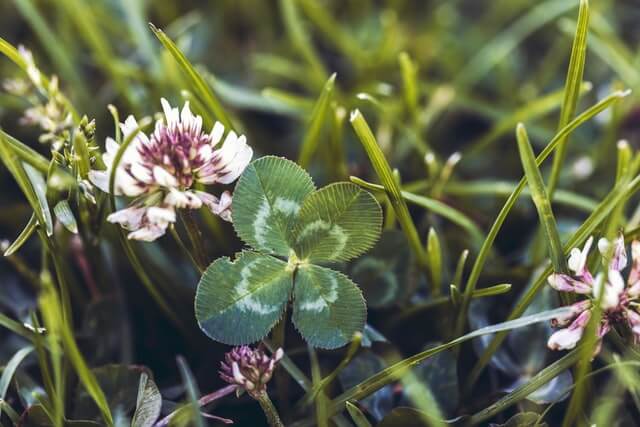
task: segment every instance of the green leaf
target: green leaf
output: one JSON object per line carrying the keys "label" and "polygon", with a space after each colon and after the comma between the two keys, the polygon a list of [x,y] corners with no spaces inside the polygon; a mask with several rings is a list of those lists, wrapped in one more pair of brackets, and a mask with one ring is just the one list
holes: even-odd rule
{"label": "green leaf", "polygon": [[26,242],[32,234],[36,231],[38,226],[38,222],[36,217],[33,213],[25,227],[22,231],[14,241],[5,251],[3,255],[6,256],[10,256],[17,252]]}
{"label": "green leaf", "polygon": [[53,233],[53,222],[46,196],[46,183],[42,175],[37,170],[27,163],[23,163],[22,165],[30,182],[37,200],[37,204],[41,212],[42,217],[44,220],[44,224],[47,236],[51,236]]}
{"label": "green leaf", "polygon": [[159,417],[162,404],[162,399],[157,386],[147,373],[143,372],[140,379],[136,403],[136,409],[131,424],[132,427],[151,427]]}
{"label": "green leaf", "polygon": [[350,402],[346,402],[346,408],[357,427],[371,427],[371,425],[364,414],[360,410],[356,405]]}
{"label": "green leaf", "polygon": [[306,168],[309,164],[318,147],[322,129],[328,114],[333,96],[336,74],[334,73],[329,78],[325,84],[321,93],[314,106],[306,133],[302,145],[298,161],[301,167]]}
{"label": "green leaf", "polygon": [[[587,37],[589,30],[589,4],[588,0],[580,0],[578,22],[573,42],[571,55],[564,90],[564,97],[558,125],[558,132],[567,125],[574,117],[580,93],[580,87],[582,83],[586,58],[587,42]],[[548,188],[549,194],[553,195],[558,182],[566,154],[568,134],[560,143],[555,154],[548,184]]]}
{"label": "green leaf", "polygon": [[410,214],[406,203],[402,195],[400,185],[394,177],[391,168],[384,155],[370,127],[359,110],[352,110],[350,117],[350,122],[368,156],[372,165],[397,216],[399,222],[416,256],[418,263],[421,267],[426,267],[426,252],[423,246],[416,227]]}
{"label": "green leaf", "polygon": [[[184,384],[187,393],[187,403],[185,407],[187,409],[185,412],[188,416],[189,421],[183,425],[187,426],[204,427],[206,424],[200,412],[200,406],[198,401],[200,393],[194,377],[185,359],[181,355],[177,359],[180,375]],[[179,423],[174,424],[175,420],[171,420],[171,425],[175,425]]]}
{"label": "green leaf", "polygon": [[534,412],[523,412],[517,414],[512,417],[504,424],[496,425],[496,427],[548,427],[548,424],[542,421],[541,420],[542,416]]}
{"label": "green leaf", "polygon": [[281,316],[289,297],[292,285],[292,272],[284,262],[272,257],[252,252],[246,251],[239,254],[233,263],[228,257],[219,258],[209,266],[203,275],[198,286],[195,301],[195,314],[200,328],[212,339],[230,345],[248,344],[264,338]]}
{"label": "green leaf", "polygon": [[341,410],[346,402],[350,400],[359,400],[369,395],[383,387],[399,379],[415,366],[427,359],[441,352],[477,337],[515,329],[541,322],[550,320],[558,316],[566,314],[571,310],[568,306],[541,312],[509,321],[480,328],[446,343],[423,351],[398,362],[388,367],[347,390],[332,401],[331,414]]}
{"label": "green leaf", "polygon": [[309,196],[303,203],[295,229],[296,242],[295,251],[299,258],[311,261],[347,261],[360,255],[372,247],[378,239],[381,232],[382,222],[382,215],[380,206],[373,196],[352,183],[336,183],[325,187]]}
{"label": "green leaf", "polygon": [[78,228],[76,220],[67,200],[62,200],[55,205],[54,209],[54,213],[56,217],[65,227],[68,230],[72,233],[77,234],[78,232]]}
{"label": "green leaf", "polygon": [[430,228],[428,233],[427,242],[427,257],[429,265],[429,270],[431,282],[431,290],[433,295],[441,295],[442,277],[442,252],[439,238],[436,231],[432,228]]}
{"label": "green leaf", "polygon": [[500,284],[480,289],[476,289],[472,294],[472,298],[480,298],[493,296],[500,295],[506,293],[510,291],[512,286],[511,284],[508,284]]}
{"label": "green leaf", "polygon": [[532,199],[538,212],[539,219],[544,229],[549,247],[550,257],[555,271],[560,272],[565,272],[566,268],[566,263],[559,235],[555,218],[542,176],[536,163],[536,159],[524,126],[521,122],[517,127],[516,136],[520,155],[526,179],[531,190]]}
{"label": "green leaf", "polygon": [[293,162],[283,158],[272,156],[266,156],[252,162],[243,173],[236,186],[233,199],[233,222],[235,230],[241,239],[256,249],[281,256],[289,256],[292,250],[294,240],[293,235],[293,228],[304,199],[314,191],[315,187],[311,178],[305,171]]}
{"label": "green leaf", "polygon": [[366,318],[366,306],[360,290],[347,276],[330,269],[313,265],[301,265],[297,270],[294,289],[293,322],[306,341],[316,347],[331,349],[343,346],[352,340],[354,334],[363,330]]}
{"label": "green leaf", "polygon": [[[11,381],[17,369],[22,362],[35,348],[31,346],[26,346],[15,353],[4,367],[2,373],[0,377],[0,400],[4,400],[8,390]],[[2,409],[0,406],[0,417],[2,414]]]}
{"label": "green leaf", "polygon": [[176,45],[162,30],[157,28],[150,23],[150,27],[155,35],[176,61],[190,84],[192,93],[199,97],[207,108],[227,129],[233,129],[232,123],[218,99],[206,82]]}

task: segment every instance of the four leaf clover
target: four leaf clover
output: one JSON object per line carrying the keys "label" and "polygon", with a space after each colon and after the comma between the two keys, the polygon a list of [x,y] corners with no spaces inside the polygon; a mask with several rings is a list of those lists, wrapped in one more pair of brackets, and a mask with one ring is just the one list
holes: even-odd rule
{"label": "four leaf clover", "polygon": [[239,237],[251,247],[236,255],[233,261],[227,257],[217,259],[205,271],[198,286],[195,303],[196,318],[202,330],[212,339],[231,345],[249,344],[265,337],[282,316],[291,299],[293,308],[292,320],[296,328],[311,345],[322,348],[337,348],[349,342],[355,332],[362,331],[366,318],[366,305],[360,289],[344,274],[320,264],[348,261],[364,253],[375,244],[381,232],[382,216],[381,209],[374,197],[354,184],[346,182],[331,184],[317,191],[310,176],[295,163],[280,157],[268,156],[252,162],[238,181],[233,198],[232,214],[234,227]]}

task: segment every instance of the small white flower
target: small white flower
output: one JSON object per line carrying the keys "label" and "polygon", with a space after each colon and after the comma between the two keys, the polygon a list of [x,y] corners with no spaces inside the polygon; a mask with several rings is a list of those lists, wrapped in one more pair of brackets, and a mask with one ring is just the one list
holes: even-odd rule
{"label": "small white flower", "polygon": [[582,250],[576,248],[572,249],[568,262],[570,270],[576,274],[572,276],[560,273],[553,273],[547,279],[550,285],[558,291],[584,295],[589,297],[570,306],[570,310],[565,314],[552,320],[552,326],[561,327],[571,323],[569,327],[557,331],[549,338],[548,345],[551,349],[559,350],[574,348],[582,335],[595,304],[599,303],[603,313],[597,328],[597,343],[594,353],[594,357],[600,350],[603,338],[616,324],[627,323],[632,332],[636,342],[640,342],[640,315],[636,310],[636,301],[640,296],[640,242],[634,241],[631,245],[632,264],[626,285],[621,272],[627,267],[628,260],[624,242],[624,236],[620,235],[612,242],[603,238],[599,240],[597,245],[602,257],[604,268],[608,268],[606,281],[602,272],[594,279],[586,264],[588,253],[593,241],[590,237]]}
{"label": "small white flower", "polygon": [[582,337],[585,328],[591,316],[591,312],[587,310],[580,314],[569,327],[556,331],[549,339],[547,344],[550,349],[555,350],[566,350],[573,349]]}
{"label": "small white flower", "polygon": [[[230,184],[238,178],[251,160],[253,152],[246,142],[245,136],[230,130],[222,143],[225,127],[217,121],[209,134],[202,131],[203,118],[192,113],[187,101],[182,109],[172,108],[166,100],[161,99],[165,119],[157,122],[153,133],[148,136],[142,132],[137,132],[123,154],[115,172],[114,194],[137,198],[133,206],[110,215],[108,221],[120,224],[131,232],[128,237],[132,239],[151,241],[163,235],[170,223],[175,222],[175,209],[197,209],[204,205],[227,222],[231,220],[231,194],[225,191],[219,197],[194,189],[195,183],[208,184]],[[108,169],[101,171],[91,171],[89,177],[92,183],[105,192],[109,192],[109,181],[116,154],[121,146],[111,138],[107,138],[103,160]],[[121,125],[124,140],[128,138],[139,128],[136,119],[130,116]]]}
{"label": "small white flower", "polygon": [[585,244],[582,250],[575,248],[572,249],[568,260],[568,265],[569,269],[579,276],[583,275],[586,269],[586,264],[588,255],[593,242],[593,237],[590,237]]}

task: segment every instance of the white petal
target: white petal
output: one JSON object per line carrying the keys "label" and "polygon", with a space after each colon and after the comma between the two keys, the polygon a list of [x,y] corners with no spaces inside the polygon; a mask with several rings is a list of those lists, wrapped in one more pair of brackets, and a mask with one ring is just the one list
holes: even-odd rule
{"label": "white petal", "polygon": [[151,242],[155,240],[165,234],[166,230],[166,224],[164,227],[155,225],[150,225],[141,228],[135,231],[128,234],[128,239],[133,240],[145,241],[146,242]]}
{"label": "white petal", "polygon": [[105,145],[106,151],[106,152],[114,155],[116,154],[120,147],[120,145],[112,138],[107,136]]}
{"label": "white petal", "polygon": [[177,108],[172,108],[168,102],[165,98],[161,98],[161,103],[165,117],[167,125],[172,125],[178,123],[179,119],[179,113]]}
{"label": "white petal", "polygon": [[135,162],[130,164],[130,171],[131,175],[141,182],[149,184],[152,183],[152,175],[150,170],[145,166],[137,162]]}
{"label": "white petal", "polygon": [[580,276],[583,273],[586,266],[587,256],[588,258],[589,251],[593,242],[593,237],[590,237],[585,244],[582,250],[577,248],[573,248],[570,253],[570,256],[568,260],[568,268]]}
{"label": "white petal", "polygon": [[107,221],[120,224],[124,228],[128,230],[136,230],[141,227],[142,220],[145,214],[147,209],[143,208],[130,207],[112,213],[107,217]]}
{"label": "white petal", "polygon": [[153,176],[155,183],[161,186],[168,187],[168,188],[172,187],[176,187],[178,183],[177,182],[176,178],[163,168],[159,166],[154,166],[153,171]]}
{"label": "white petal", "polygon": [[250,161],[253,155],[253,150],[246,143],[246,139],[243,134],[238,140],[236,154],[232,161],[225,166],[225,174],[219,177],[218,181],[223,184],[228,184],[236,180],[246,168]]}
{"label": "white petal", "polygon": [[102,171],[90,170],[88,176],[90,182],[97,187],[103,192],[108,193],[109,188],[109,176],[106,171]]}
{"label": "white petal", "polygon": [[150,224],[164,225],[165,229],[169,222],[170,223],[176,221],[175,209],[171,208],[167,208],[152,206],[147,209],[146,216]]}
{"label": "white petal", "polygon": [[222,138],[225,129],[223,124],[218,121],[217,120],[215,124],[214,125],[210,134],[212,147],[219,143]]}
{"label": "white petal", "polygon": [[182,208],[199,209],[202,205],[202,200],[195,194],[189,191],[182,191],[171,189],[169,193],[165,197],[164,202],[169,205],[174,206],[177,208]]}

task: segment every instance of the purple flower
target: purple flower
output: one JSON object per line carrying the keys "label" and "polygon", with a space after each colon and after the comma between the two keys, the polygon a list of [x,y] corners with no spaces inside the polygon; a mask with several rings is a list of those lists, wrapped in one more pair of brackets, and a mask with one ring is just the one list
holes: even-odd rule
{"label": "purple flower", "polygon": [[239,390],[244,390],[255,399],[259,399],[262,394],[266,392],[266,386],[272,376],[277,363],[283,357],[284,353],[282,349],[278,349],[272,356],[268,356],[260,347],[253,349],[248,346],[240,346],[233,349],[225,354],[225,361],[221,362],[220,376],[224,381],[239,386]]}
{"label": "purple flower", "polygon": [[[225,190],[219,197],[194,189],[195,184],[230,184],[238,178],[252,158],[253,150],[247,145],[245,135],[238,136],[233,130],[228,132],[221,147],[214,149],[222,141],[225,130],[221,123],[216,122],[209,134],[202,131],[203,120],[201,116],[192,114],[187,101],[182,109],[172,108],[166,100],[161,99],[165,120],[158,121],[152,134],[148,136],[139,131],[124,152],[115,174],[114,193],[136,198],[131,207],[111,214],[107,219],[131,231],[127,237],[138,240],[152,241],[163,235],[169,225],[175,221],[175,209],[196,209],[205,206],[226,221],[231,221],[231,194]],[[114,159],[121,145],[111,138],[106,139],[106,153],[102,156],[107,169],[103,171],[91,171],[89,177],[92,183],[103,191],[108,192],[109,181]],[[123,139],[127,139],[139,126],[134,117],[130,116],[121,125]]]}
{"label": "purple flower", "polygon": [[567,264],[573,275],[555,273],[548,276],[548,284],[558,291],[586,295],[588,299],[572,304],[570,312],[552,321],[553,326],[562,327],[549,338],[548,347],[554,350],[573,349],[581,338],[591,316],[593,308],[598,302],[603,314],[596,332],[598,340],[595,355],[600,351],[602,339],[611,329],[613,325],[629,326],[636,342],[640,342],[640,316],[632,304],[640,295],[640,242],[636,241],[632,242],[632,264],[626,284],[621,273],[626,268],[628,260],[624,244],[624,238],[621,234],[613,243],[603,238],[599,240],[598,247],[607,268],[607,279],[600,273],[594,278],[587,266],[587,260],[594,238],[589,238],[582,250],[576,248],[572,249]]}

